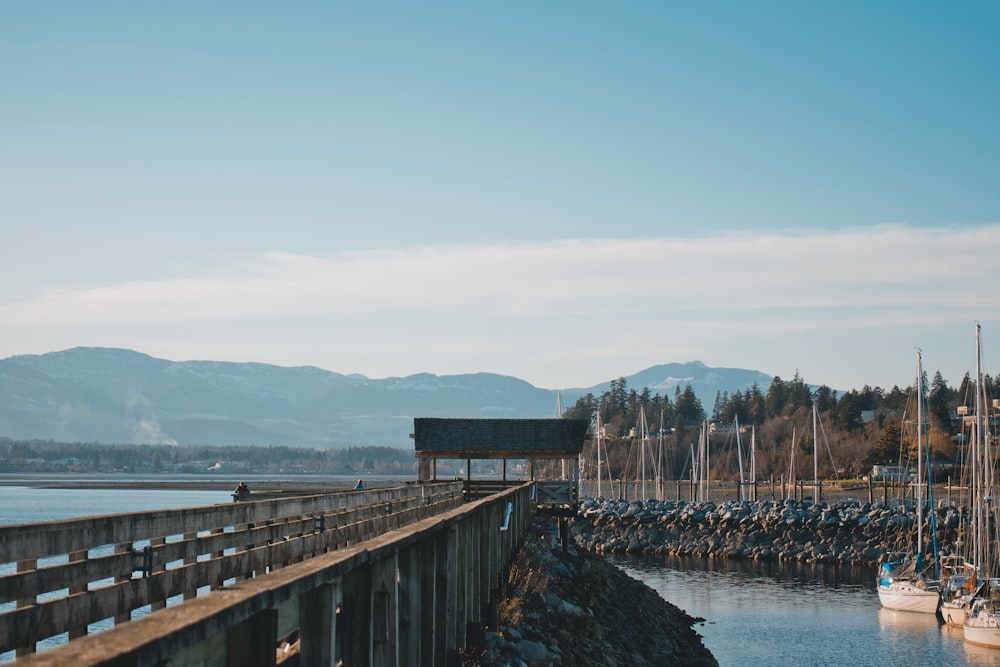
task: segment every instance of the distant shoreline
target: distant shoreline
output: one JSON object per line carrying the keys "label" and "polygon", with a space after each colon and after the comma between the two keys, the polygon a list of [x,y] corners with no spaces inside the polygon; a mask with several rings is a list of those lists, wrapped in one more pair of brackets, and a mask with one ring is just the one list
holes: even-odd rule
{"label": "distant shoreline", "polygon": [[[35,488],[64,489],[140,489],[232,491],[238,482],[245,480],[253,492],[281,493],[286,492],[301,495],[328,493],[353,489],[359,478],[342,476],[308,475],[296,480],[295,475],[239,475],[227,474],[223,476],[194,475],[181,477],[169,475],[148,475],[134,476],[70,474],[30,473],[2,473],[0,477],[0,486],[21,486]],[[384,476],[361,476],[365,488],[382,488],[400,485],[417,480]]]}

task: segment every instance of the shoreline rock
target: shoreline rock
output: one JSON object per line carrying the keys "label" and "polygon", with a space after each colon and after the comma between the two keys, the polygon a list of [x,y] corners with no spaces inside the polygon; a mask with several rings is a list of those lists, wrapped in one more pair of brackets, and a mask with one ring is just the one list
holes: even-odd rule
{"label": "shoreline rock", "polygon": [[[577,516],[570,519],[570,534],[575,544],[583,550],[601,553],[642,553],[660,555],[872,565],[887,551],[909,548],[915,538],[916,510],[903,505],[846,501],[830,504],[807,501],[741,501],[692,503],[681,501],[621,501],[602,499],[585,499]],[[960,508],[945,506],[934,509],[939,550],[954,543],[960,522]],[[931,540],[930,513],[928,509],[925,513],[924,536]]]}
{"label": "shoreline rock", "polygon": [[699,621],[665,600],[656,592],[597,555],[587,553],[570,546],[564,552],[556,537],[556,521],[538,517],[513,562],[500,600],[491,606],[495,621],[484,628],[483,641],[463,652],[463,663],[468,666],[491,667],[552,667],[624,665],[639,667],[658,665],[676,665],[686,667],[719,667],[693,627]]}

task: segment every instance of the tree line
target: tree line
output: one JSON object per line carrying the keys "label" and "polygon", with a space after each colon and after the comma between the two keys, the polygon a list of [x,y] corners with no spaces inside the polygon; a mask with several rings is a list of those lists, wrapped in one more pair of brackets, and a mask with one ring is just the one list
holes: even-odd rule
{"label": "tree line", "polygon": [[104,444],[93,442],[64,443],[51,440],[18,440],[0,437],[0,472],[51,471],[96,472],[174,472],[185,473],[232,472],[272,473],[357,474],[369,472],[379,474],[405,474],[416,471],[414,453],[410,450],[381,446],[356,446],[343,449],[322,449],[281,446],[202,446],[131,444]]}
{"label": "tree line", "polygon": [[[824,385],[812,388],[796,373],[790,381],[775,377],[765,391],[756,384],[742,391],[717,393],[709,411],[689,385],[675,388],[672,397],[629,387],[624,377],[611,382],[607,391],[597,396],[588,392],[564,412],[565,417],[588,419],[595,426],[599,418],[608,473],[619,478],[636,468],[633,432],[643,415],[656,448],[649,447],[665,479],[679,479],[690,472],[692,450],[707,419],[712,426],[709,435],[713,470],[735,476],[740,450],[745,454],[754,438],[756,471],[761,478],[793,475],[810,479],[815,455],[819,474],[826,479],[863,476],[874,464],[896,464],[913,449],[914,387],[884,389],[867,386],[841,394]],[[263,473],[353,474],[363,472],[403,474],[416,471],[413,450],[376,446],[359,446],[337,449],[279,446],[211,446],[104,444],[95,442],[66,443],[49,440],[18,440],[0,437],[0,472],[61,471],[208,472],[210,468]],[[951,388],[939,372],[924,380],[927,438],[936,462],[961,466],[968,434],[959,409],[973,410],[976,387],[967,373],[956,388]],[[986,374],[983,379],[984,396],[995,396],[998,381]],[[592,466],[597,457],[592,437],[585,448],[585,457]],[[815,436],[812,428],[814,407],[818,426]]]}
{"label": "tree line", "polygon": [[[676,387],[672,397],[628,387],[624,377],[611,382],[608,390],[597,396],[587,393],[565,411],[566,417],[587,419],[602,426],[602,456],[612,477],[625,477],[636,470],[635,433],[643,416],[655,445],[645,445],[666,479],[680,479],[690,472],[692,451],[708,421],[713,470],[735,475],[739,466],[738,456],[754,446],[756,470],[760,478],[788,476],[812,478],[814,463],[823,479],[862,477],[876,464],[896,464],[911,455],[915,444],[916,381],[911,387],[887,389],[867,386],[841,394],[825,385],[811,388],[798,373],[789,381],[776,376],[765,391],[756,384],[740,392],[718,392],[709,411],[689,385]],[[968,435],[966,421],[961,417],[962,408],[972,415],[976,389],[974,380],[967,373],[957,388],[950,387],[939,371],[931,378],[923,377],[925,431],[939,475],[949,474],[949,465],[961,466]],[[983,378],[984,396],[994,397],[997,381],[987,375]],[[598,455],[592,441],[586,456],[593,465]],[[817,427],[813,429],[814,410]]]}

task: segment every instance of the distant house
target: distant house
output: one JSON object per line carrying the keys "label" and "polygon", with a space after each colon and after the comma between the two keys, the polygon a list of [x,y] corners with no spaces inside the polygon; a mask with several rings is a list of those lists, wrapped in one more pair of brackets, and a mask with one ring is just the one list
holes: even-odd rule
{"label": "distant house", "polygon": [[870,475],[872,480],[899,481],[913,481],[915,478],[915,473],[909,466],[891,465],[873,465]]}

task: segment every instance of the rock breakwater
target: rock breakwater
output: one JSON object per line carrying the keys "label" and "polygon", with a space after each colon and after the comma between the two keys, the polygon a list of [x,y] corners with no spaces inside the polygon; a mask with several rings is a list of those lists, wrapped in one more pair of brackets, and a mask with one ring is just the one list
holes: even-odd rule
{"label": "rock breakwater", "polygon": [[648,666],[673,665],[680,667],[718,667],[718,663],[705,646],[692,626],[699,621],[665,600],[651,588],[631,577],[601,557],[585,553],[571,546],[564,551],[558,544],[554,521],[536,518],[533,528],[512,564],[502,597],[493,607],[494,621],[485,629],[482,642],[466,650],[462,657],[463,665],[479,667],[594,667],[612,665]]}
{"label": "rock breakwater", "polygon": [[[577,546],[588,551],[618,553],[641,553],[682,556],[874,565],[885,551],[913,546],[917,514],[913,505],[844,501],[832,504],[790,500],[709,502],[657,501],[586,499],[570,524],[570,533]],[[948,552],[958,533],[960,509],[949,506],[934,508],[939,550]],[[924,511],[925,539],[931,540],[931,510]]]}

